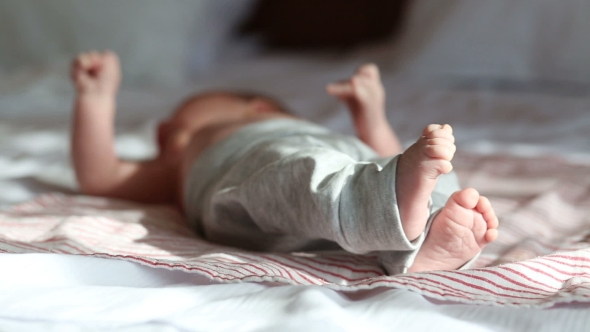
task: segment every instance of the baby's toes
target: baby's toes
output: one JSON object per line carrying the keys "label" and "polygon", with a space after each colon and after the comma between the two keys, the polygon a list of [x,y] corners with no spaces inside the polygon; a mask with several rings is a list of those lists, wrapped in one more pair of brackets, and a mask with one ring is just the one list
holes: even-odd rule
{"label": "baby's toes", "polygon": [[440,128],[432,131],[426,135],[425,136],[425,137],[430,138],[442,138],[447,140],[453,143],[455,142],[455,138],[453,134],[450,131]]}
{"label": "baby's toes", "polygon": [[487,240],[487,231],[488,231],[486,223],[482,215],[474,211],[474,215],[473,226],[471,230],[473,232],[474,238],[477,243],[480,247],[482,247],[489,242],[491,242]]}
{"label": "baby's toes", "polygon": [[423,129],[422,135],[427,137],[431,137],[432,135],[431,133],[436,130],[440,129],[443,127],[439,124],[431,124],[427,126]]}
{"label": "baby's toes", "polygon": [[485,234],[484,238],[488,243],[496,240],[498,236],[498,230],[494,228],[492,229],[488,229]]}
{"label": "baby's toes", "polygon": [[[444,128],[440,125],[428,125],[424,130],[422,135],[427,138],[442,138],[446,139],[452,143],[456,142],[455,141],[455,138],[453,134],[452,135],[452,130],[448,130],[447,127]],[[443,126],[448,126],[449,125],[445,125]]]}
{"label": "baby's toes", "polygon": [[452,151],[453,153],[456,152],[456,145],[455,145],[453,140],[449,138],[443,137],[435,137],[431,138],[425,137],[425,141],[426,145],[439,146],[441,146]]}
{"label": "baby's toes", "polygon": [[447,132],[452,135],[453,134],[453,130],[451,126],[448,124],[443,124],[441,127],[441,129]]}
{"label": "baby's toes", "polygon": [[497,217],[489,201],[486,197],[481,196],[475,210],[481,213],[482,217],[485,222],[487,229],[484,236],[485,241],[489,243],[494,241],[498,236],[498,232],[497,227],[499,226],[499,222]]}
{"label": "baby's toes", "polygon": [[448,203],[453,202],[457,204],[466,209],[473,209],[477,206],[480,196],[478,191],[472,188],[466,188],[455,192],[452,194],[448,202]]}
{"label": "baby's toes", "polygon": [[451,143],[444,139],[427,139],[424,148],[424,152],[429,158],[436,159],[440,159],[448,161],[452,160],[456,149],[455,145]]}
{"label": "baby's toes", "polygon": [[493,209],[489,200],[485,196],[481,196],[477,205],[476,210],[481,213],[489,229],[496,229],[499,225],[498,219]]}

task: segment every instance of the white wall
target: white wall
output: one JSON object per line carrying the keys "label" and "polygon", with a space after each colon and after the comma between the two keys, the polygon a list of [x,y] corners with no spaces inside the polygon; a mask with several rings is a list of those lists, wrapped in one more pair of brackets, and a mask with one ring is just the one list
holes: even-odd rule
{"label": "white wall", "polygon": [[238,11],[243,11],[249,0],[79,0],[1,0],[0,5],[0,70],[8,71],[31,66],[64,65],[78,52],[93,49],[111,49],[121,55],[125,79],[129,82],[151,83],[170,83],[183,79],[187,71],[187,63],[198,66],[214,60],[222,39],[228,32],[230,26],[240,17]]}

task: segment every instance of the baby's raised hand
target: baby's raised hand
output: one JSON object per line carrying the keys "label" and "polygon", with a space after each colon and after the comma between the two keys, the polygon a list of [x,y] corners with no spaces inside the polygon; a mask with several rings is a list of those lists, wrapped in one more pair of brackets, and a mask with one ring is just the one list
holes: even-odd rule
{"label": "baby's raised hand", "polygon": [[381,82],[378,67],[373,64],[365,64],[356,69],[355,73],[348,79],[327,85],[326,89],[327,93],[339,99],[348,105],[355,118],[360,116],[365,117],[380,116],[384,114],[385,93],[384,88]]}
{"label": "baby's raised hand", "polygon": [[119,59],[115,53],[109,51],[101,52],[93,51],[79,54],[73,61],[71,68],[71,76],[78,94],[105,96],[116,95],[121,79],[121,72]]}
{"label": "baby's raised hand", "polygon": [[381,156],[391,156],[400,153],[402,150],[400,143],[388,122],[385,111],[385,90],[380,78],[380,74],[376,65],[368,63],[358,67],[355,72],[349,79],[327,85],[326,89],[327,93],[346,103],[351,113],[353,122],[358,136],[363,142],[373,149]]}

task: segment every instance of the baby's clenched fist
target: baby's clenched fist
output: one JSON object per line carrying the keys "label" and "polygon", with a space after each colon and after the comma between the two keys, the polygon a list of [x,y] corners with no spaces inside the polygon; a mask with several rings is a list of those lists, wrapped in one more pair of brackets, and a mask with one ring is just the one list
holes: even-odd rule
{"label": "baby's clenched fist", "polygon": [[73,60],[71,70],[71,76],[78,93],[83,94],[101,95],[105,96],[110,95],[115,95],[119,87],[121,79],[121,72],[119,59],[115,53],[109,51],[101,52],[93,51],[80,54]]}

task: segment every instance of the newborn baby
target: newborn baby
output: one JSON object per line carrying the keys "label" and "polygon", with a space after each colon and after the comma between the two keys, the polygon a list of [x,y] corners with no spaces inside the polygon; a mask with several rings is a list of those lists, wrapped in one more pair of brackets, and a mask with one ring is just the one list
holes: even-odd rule
{"label": "newborn baby", "polygon": [[345,102],[351,111],[358,138],[339,135],[317,125],[292,116],[279,102],[262,95],[217,91],[199,94],[185,101],[158,128],[159,155],[154,159],[140,162],[119,160],[114,151],[114,131],[115,101],[121,77],[118,57],[110,52],[89,52],[78,56],[72,64],[72,76],[76,89],[72,143],[73,164],[82,193],[156,204],[174,204],[183,212],[194,229],[210,241],[251,250],[285,252],[342,248],[353,253],[378,252],[381,263],[389,274],[465,268],[484,246],[497,238],[498,220],[488,200],[472,188],[460,189],[450,164],[456,148],[450,125],[432,124],[426,127],[417,141],[404,152],[386,119],[384,91],[376,65],[369,64],[359,67],[350,79],[328,85],[327,92]]}

